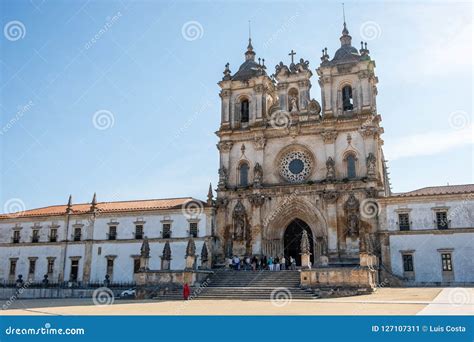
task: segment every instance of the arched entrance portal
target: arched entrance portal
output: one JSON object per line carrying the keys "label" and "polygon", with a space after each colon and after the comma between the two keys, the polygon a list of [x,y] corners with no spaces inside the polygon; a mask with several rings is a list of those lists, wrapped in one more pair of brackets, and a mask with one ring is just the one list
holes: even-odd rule
{"label": "arched entrance portal", "polygon": [[288,261],[290,256],[296,259],[297,266],[301,266],[300,246],[303,230],[306,230],[308,235],[311,251],[311,263],[313,264],[314,260],[313,239],[313,235],[308,225],[303,221],[299,219],[293,219],[287,227],[284,234],[284,251],[285,257]]}

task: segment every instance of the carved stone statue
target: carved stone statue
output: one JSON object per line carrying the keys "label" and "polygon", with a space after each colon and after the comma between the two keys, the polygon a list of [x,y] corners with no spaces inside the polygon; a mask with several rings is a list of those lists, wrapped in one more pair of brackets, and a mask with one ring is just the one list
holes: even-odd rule
{"label": "carved stone statue", "polygon": [[247,231],[247,217],[245,208],[240,200],[239,200],[235,207],[234,206],[233,215],[234,240],[241,241],[246,239]]}
{"label": "carved stone statue", "polygon": [[292,95],[290,98],[290,112],[292,113],[296,113],[298,110],[298,101],[296,95]]}
{"label": "carved stone statue", "polygon": [[221,168],[220,166],[218,173],[219,173],[219,177],[218,188],[221,190],[225,189],[227,184],[228,174],[227,168],[223,166]]}
{"label": "carved stone statue", "polygon": [[359,236],[360,216],[360,204],[354,194],[350,194],[350,195],[344,206],[346,214],[347,235],[353,238]]}
{"label": "carved stone statue", "polygon": [[263,177],[263,170],[260,164],[257,162],[254,167],[254,187],[259,188],[260,188],[262,183]]}
{"label": "carved stone statue", "polygon": [[367,169],[367,176],[370,178],[374,178],[376,175],[376,158],[374,154],[370,152],[366,159]]}
{"label": "carved stone statue", "polygon": [[140,256],[143,258],[149,258],[150,256],[150,248],[149,243],[147,237],[144,238],[140,251],[142,251],[141,252]]}
{"label": "carved stone statue", "polygon": [[335,178],[335,162],[332,157],[329,157],[327,160],[326,164],[327,172],[326,178],[331,180]]}

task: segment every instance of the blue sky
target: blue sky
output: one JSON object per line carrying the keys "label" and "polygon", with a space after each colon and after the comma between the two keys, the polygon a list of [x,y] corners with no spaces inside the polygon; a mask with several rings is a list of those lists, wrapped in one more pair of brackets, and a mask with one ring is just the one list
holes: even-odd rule
{"label": "blue sky", "polygon": [[[70,193],[76,203],[90,201],[95,191],[99,201],[188,196],[205,198],[209,181],[216,185],[218,162],[215,133],[220,123],[219,81],[226,61],[234,72],[243,61],[247,38],[248,19],[252,21],[252,36],[257,57],[264,57],[270,73],[281,59],[288,64],[290,49],[297,51],[296,57],[308,59],[314,75],[320,59],[321,49],[326,46],[331,57],[338,47],[342,24],[341,4],[334,2],[205,1],[201,2],[171,1],[23,1],[2,0],[0,22],[3,34],[0,38],[1,184],[0,190],[2,209],[14,202],[31,208],[66,202]],[[385,151],[389,163],[393,191],[406,191],[429,185],[473,183],[472,74],[472,5],[468,2],[381,2],[346,2],[346,19],[355,47],[363,36],[376,62],[379,81],[378,110],[383,119]],[[312,96],[321,100],[317,78],[313,76]]]}

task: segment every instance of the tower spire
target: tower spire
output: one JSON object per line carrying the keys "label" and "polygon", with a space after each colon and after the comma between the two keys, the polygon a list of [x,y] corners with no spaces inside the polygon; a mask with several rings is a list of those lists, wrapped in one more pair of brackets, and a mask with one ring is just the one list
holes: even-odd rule
{"label": "tower spire", "polygon": [[352,37],[349,34],[349,32],[347,28],[345,13],[345,8],[344,3],[342,3],[343,21],[343,25],[342,36],[340,37],[341,45],[351,45],[351,41]]}
{"label": "tower spire", "polygon": [[252,42],[251,37],[251,23],[249,19],[249,40],[246,53],[245,54],[245,59],[248,60],[255,60],[255,53],[253,50]]}

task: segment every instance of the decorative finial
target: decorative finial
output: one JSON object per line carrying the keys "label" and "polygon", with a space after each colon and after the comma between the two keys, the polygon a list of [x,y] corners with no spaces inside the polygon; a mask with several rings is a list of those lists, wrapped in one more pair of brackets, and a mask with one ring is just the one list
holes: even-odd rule
{"label": "decorative finial", "polygon": [[246,60],[254,60],[255,58],[255,53],[253,50],[252,42],[251,37],[251,32],[250,19],[249,21],[249,41],[245,55]]}
{"label": "decorative finial", "polygon": [[97,204],[96,193],[94,193],[93,198],[91,204],[90,210],[93,212],[95,212],[97,209]]}
{"label": "decorative finial", "polygon": [[68,205],[67,203],[66,213],[70,214],[71,212],[72,214],[72,195],[70,195],[68,199]]}
{"label": "decorative finial", "polygon": [[207,203],[210,205],[212,205],[213,201],[213,194],[212,185],[210,182],[209,187],[207,198]]}

